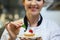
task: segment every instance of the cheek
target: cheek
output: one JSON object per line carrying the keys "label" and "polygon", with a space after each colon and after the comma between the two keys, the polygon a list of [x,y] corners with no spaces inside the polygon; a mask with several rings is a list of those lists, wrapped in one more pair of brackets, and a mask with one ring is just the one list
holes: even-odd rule
{"label": "cheek", "polygon": [[24,4],[25,9],[26,11],[29,5],[28,1],[27,3]]}
{"label": "cheek", "polygon": [[25,5],[25,10],[28,11],[28,5]]}
{"label": "cheek", "polygon": [[44,4],[42,3],[44,2],[41,2],[37,4],[40,6],[38,7],[42,8]]}

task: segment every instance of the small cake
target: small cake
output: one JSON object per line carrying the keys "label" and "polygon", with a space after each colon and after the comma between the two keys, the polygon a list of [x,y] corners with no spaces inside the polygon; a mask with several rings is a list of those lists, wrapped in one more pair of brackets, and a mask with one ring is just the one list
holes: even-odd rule
{"label": "small cake", "polygon": [[31,30],[26,31],[24,34],[24,36],[29,37],[31,37],[35,35],[33,32],[33,30],[29,29]]}

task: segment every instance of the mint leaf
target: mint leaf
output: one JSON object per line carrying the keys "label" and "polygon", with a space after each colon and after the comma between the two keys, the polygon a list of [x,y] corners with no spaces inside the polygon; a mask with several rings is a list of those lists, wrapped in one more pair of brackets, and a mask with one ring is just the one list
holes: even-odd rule
{"label": "mint leaf", "polygon": [[24,28],[26,28],[26,26],[24,25],[21,26]]}

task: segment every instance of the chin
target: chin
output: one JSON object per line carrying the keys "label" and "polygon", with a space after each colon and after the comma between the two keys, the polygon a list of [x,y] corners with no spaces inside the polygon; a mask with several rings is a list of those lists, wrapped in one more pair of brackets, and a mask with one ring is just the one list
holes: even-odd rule
{"label": "chin", "polygon": [[38,15],[40,13],[36,12],[32,12],[31,14],[34,15]]}

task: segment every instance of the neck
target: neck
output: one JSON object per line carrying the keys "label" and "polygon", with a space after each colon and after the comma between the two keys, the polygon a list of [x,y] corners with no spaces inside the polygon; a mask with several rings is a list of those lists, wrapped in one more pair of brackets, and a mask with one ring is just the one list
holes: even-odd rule
{"label": "neck", "polygon": [[39,18],[39,14],[37,15],[32,15],[27,13],[26,15],[29,23],[31,24],[29,25],[36,24],[36,26]]}

